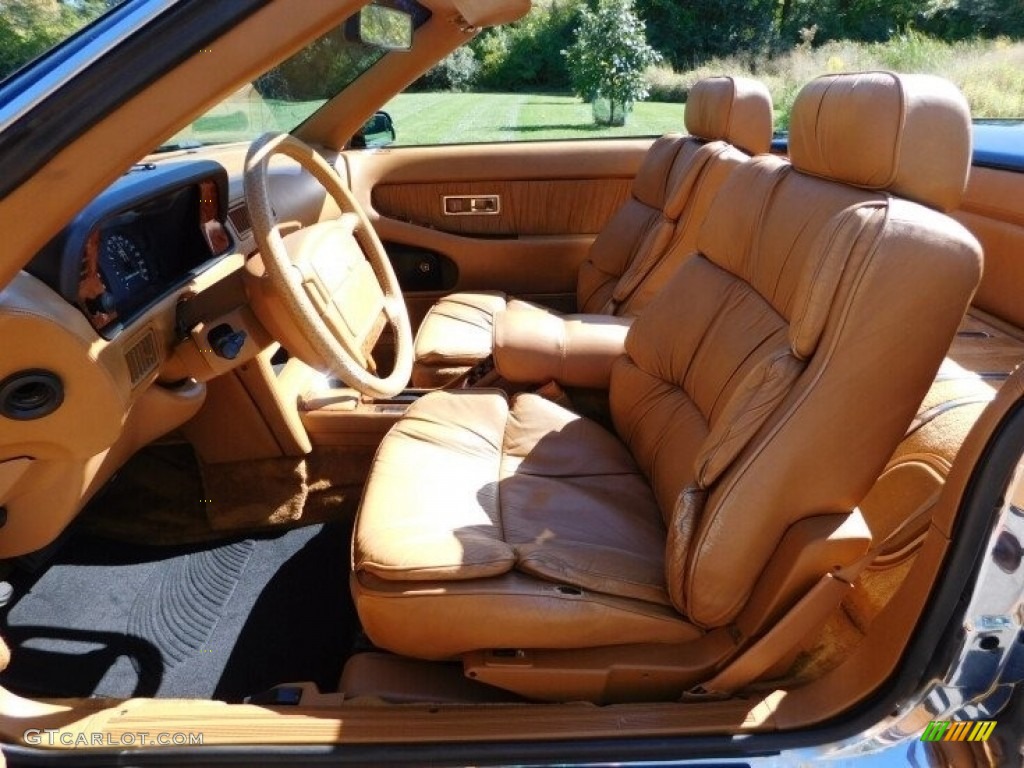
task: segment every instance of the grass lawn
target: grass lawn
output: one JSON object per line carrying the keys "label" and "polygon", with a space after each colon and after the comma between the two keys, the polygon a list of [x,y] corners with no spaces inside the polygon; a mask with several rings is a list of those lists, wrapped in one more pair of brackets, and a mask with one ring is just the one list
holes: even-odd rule
{"label": "grass lawn", "polygon": [[683,105],[647,102],[637,103],[625,127],[611,128],[594,125],[591,106],[572,96],[544,94],[481,93],[406,93],[396,97],[383,108],[393,116],[399,145],[409,145],[594,138],[645,135],[660,135],[673,130],[683,131]]}
{"label": "grass lawn", "polygon": [[[683,105],[647,102],[637,104],[626,125],[618,128],[599,127],[594,124],[590,105],[570,96],[541,94],[481,93],[411,93],[398,95],[383,108],[393,116],[397,134],[397,145],[413,145],[658,135],[675,130],[683,130]],[[249,140],[265,131],[286,131],[298,124],[323,102],[286,102],[261,98],[253,89],[242,89],[172,138],[172,142],[192,140],[207,143]]]}

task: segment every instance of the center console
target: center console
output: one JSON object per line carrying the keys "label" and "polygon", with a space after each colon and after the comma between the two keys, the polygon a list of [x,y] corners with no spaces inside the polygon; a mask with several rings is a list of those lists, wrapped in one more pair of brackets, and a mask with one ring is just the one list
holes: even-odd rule
{"label": "center console", "polygon": [[431,390],[421,389],[408,389],[391,398],[382,399],[369,397],[335,380],[325,382],[300,396],[298,403],[300,418],[314,446],[345,446],[376,447],[390,428],[406,411],[411,404]]}

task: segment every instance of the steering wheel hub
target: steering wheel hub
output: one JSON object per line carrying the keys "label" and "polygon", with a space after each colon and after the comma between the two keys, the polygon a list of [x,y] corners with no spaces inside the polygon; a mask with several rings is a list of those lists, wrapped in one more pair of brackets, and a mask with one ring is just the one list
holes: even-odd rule
{"label": "steering wheel hub", "polygon": [[[264,135],[252,144],[246,158],[244,184],[255,236],[267,276],[302,341],[295,353],[307,352],[305,362],[317,368],[325,367],[348,385],[369,396],[387,398],[399,393],[409,381],[413,360],[412,336],[407,309],[396,277],[385,250],[358,201],[323,157],[293,136],[283,133]],[[290,157],[308,171],[337,203],[342,213],[338,220],[322,222],[282,236],[269,196],[269,160],[275,153]],[[394,368],[388,377],[378,377],[372,351],[387,324],[393,328],[396,349]]]}

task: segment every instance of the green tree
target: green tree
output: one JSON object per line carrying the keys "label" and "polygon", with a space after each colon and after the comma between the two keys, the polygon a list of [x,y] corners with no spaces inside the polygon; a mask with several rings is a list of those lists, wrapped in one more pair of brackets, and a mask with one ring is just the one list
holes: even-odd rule
{"label": "green tree", "polygon": [[479,74],[480,66],[471,47],[463,46],[456,49],[427,72],[414,86],[426,89],[459,92],[463,92],[471,90]]}
{"label": "green tree", "polygon": [[780,34],[784,44],[792,44],[798,41],[800,28],[816,26],[815,44],[843,39],[871,42],[885,41],[897,34],[914,27],[924,18],[924,12],[930,0],[793,0],[783,5],[779,18]]}
{"label": "green tree", "polygon": [[976,37],[988,37],[1007,36],[1017,38],[1024,37],[1024,0],[926,0],[921,29],[949,40]]}
{"label": "green tree", "polygon": [[328,32],[255,80],[254,85],[260,97],[285,101],[304,101],[328,99],[352,82],[365,69],[385,54],[383,49],[351,42],[343,25]]}
{"label": "green tree", "polygon": [[72,34],[121,0],[77,0],[73,2],[57,0],[0,0],[0,78],[5,77]]}
{"label": "green tree", "polygon": [[572,43],[573,29],[582,0],[551,0],[547,2],[534,2],[532,10],[522,19],[511,24],[486,29],[470,43],[481,67],[475,86],[499,91],[568,89],[570,85],[564,59],[560,52]]}
{"label": "green tree", "polygon": [[637,8],[647,21],[650,43],[667,58],[676,70],[690,69],[713,57],[762,53],[777,41],[776,13],[787,13],[788,0],[686,0],[637,0]]}
{"label": "green tree", "polygon": [[[599,123],[614,125],[624,124],[631,104],[648,96],[644,75],[646,68],[661,61],[662,56],[647,43],[645,24],[636,13],[633,0],[598,0],[596,11],[585,7],[580,8],[580,21],[575,33],[575,41],[564,51],[574,91],[583,98],[595,103],[595,120]],[[603,115],[600,106],[603,102],[607,104],[607,116]]]}

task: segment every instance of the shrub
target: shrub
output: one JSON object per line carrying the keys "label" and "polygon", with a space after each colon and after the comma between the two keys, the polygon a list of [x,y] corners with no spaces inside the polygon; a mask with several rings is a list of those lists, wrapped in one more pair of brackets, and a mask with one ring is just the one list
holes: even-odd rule
{"label": "shrub", "polygon": [[848,41],[831,41],[818,48],[799,46],[785,54],[773,57],[764,56],[754,63],[746,55],[714,59],[696,68],[672,75],[689,86],[703,77],[724,74],[758,77],[767,85],[773,97],[776,130],[788,130],[793,101],[801,87],[816,76],[835,72],[892,69],[899,71],[938,74],[954,82],[965,94],[975,118],[1024,117],[1024,43],[1000,39],[993,41],[971,41],[949,44],[914,35],[914,40],[908,41],[906,36],[884,43],[863,43]]}
{"label": "shrub", "polygon": [[563,52],[567,60],[574,91],[584,99],[595,100],[600,97],[608,101],[608,117],[595,106],[595,120],[600,124],[623,125],[632,103],[647,97],[648,93],[643,71],[661,60],[661,56],[647,44],[645,24],[635,13],[633,0],[599,0],[596,12],[582,6],[574,43]]}
{"label": "shrub", "polygon": [[424,75],[421,82],[425,87],[434,90],[446,90],[456,92],[464,92],[470,90],[476,82],[480,72],[480,64],[471,48],[464,46],[455,50]]}
{"label": "shrub", "polygon": [[536,4],[531,12],[521,20],[512,24],[488,29],[470,43],[480,64],[478,87],[501,91],[569,89],[570,83],[564,60],[560,52],[572,42],[573,27],[580,0],[569,0],[562,3]]}
{"label": "shrub", "polygon": [[687,99],[689,89],[692,85],[692,81],[683,75],[675,72],[669,65],[661,64],[647,68],[644,76],[649,100],[657,102],[684,103]]}
{"label": "shrub", "polygon": [[878,43],[871,47],[872,51],[884,68],[899,72],[931,72],[939,70],[952,58],[953,49],[950,45],[916,31],[911,30],[893,37],[885,43]]}

